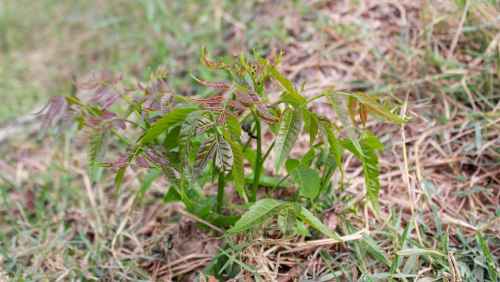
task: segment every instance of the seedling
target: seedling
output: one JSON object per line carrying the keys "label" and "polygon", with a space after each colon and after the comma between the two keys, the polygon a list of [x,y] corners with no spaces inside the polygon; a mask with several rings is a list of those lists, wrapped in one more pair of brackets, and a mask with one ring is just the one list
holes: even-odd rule
{"label": "seedling", "polygon": [[[369,130],[360,130],[354,115],[359,114],[362,127],[373,113],[399,123],[407,122],[386,109],[373,98],[363,93],[345,93],[329,89],[317,96],[307,98],[303,84],[300,89],[282,75],[277,67],[282,58],[282,53],[268,60],[254,53],[254,60],[242,53],[236,56],[234,63],[229,65],[211,60],[203,48],[201,61],[208,69],[226,72],[230,82],[208,82],[191,75],[196,82],[213,89],[214,95],[204,98],[177,95],[164,83],[168,73],[159,70],[148,74],[146,85],[139,83],[133,88],[122,88],[123,75],[111,80],[104,75],[92,77],[89,82],[77,84],[81,88],[94,93],[90,99],[83,100],[75,96],[56,96],[49,103],[40,134],[41,138],[59,115],[57,137],[75,123],[87,136],[88,165],[92,179],[97,180],[101,166],[117,170],[114,182],[119,193],[126,170],[146,169],[161,172],[170,185],[165,202],[182,201],[189,212],[220,228],[233,227],[227,232],[241,232],[266,222],[277,214],[277,226],[285,237],[296,233],[311,236],[304,223],[333,238],[338,239],[309,209],[326,190],[337,168],[343,176],[342,157],[347,150],[355,155],[363,165],[367,196],[375,211],[379,213],[379,165],[376,150],[382,150],[382,144]],[[231,181],[241,198],[245,199],[249,210],[241,216],[223,216],[225,186]],[[285,165],[287,174],[274,182],[272,191],[263,199],[257,200],[257,195],[266,175],[263,166],[271,152],[274,152],[274,174],[280,176]],[[342,129],[330,120],[313,112],[309,104],[320,98],[327,99],[335,112]],[[103,162],[110,135],[129,145],[119,159],[112,162]],[[299,161],[288,157],[303,129],[310,137],[311,150]],[[288,201],[271,198],[274,190],[285,183],[290,183],[288,178],[297,184],[296,196]],[[267,152],[263,153],[263,133],[266,125],[275,137]],[[269,102],[268,89],[271,83],[283,92],[275,104]],[[110,109],[118,100],[127,103],[129,108],[123,113],[113,113]],[[206,197],[202,190],[217,181],[217,195]],[[245,172],[245,162],[254,169],[251,175]],[[251,142],[256,142],[256,151],[249,155]]]}

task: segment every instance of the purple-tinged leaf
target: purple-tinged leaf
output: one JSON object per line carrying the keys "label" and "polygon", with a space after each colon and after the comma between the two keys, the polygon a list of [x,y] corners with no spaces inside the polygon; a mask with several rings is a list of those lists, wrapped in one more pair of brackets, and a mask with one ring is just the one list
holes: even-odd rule
{"label": "purple-tinged leaf", "polygon": [[201,145],[196,155],[194,164],[193,173],[191,181],[191,186],[194,183],[208,163],[214,156],[217,148],[217,140],[215,136],[211,136],[204,141]]}
{"label": "purple-tinged leaf", "polygon": [[242,103],[254,103],[253,99],[247,94],[245,92],[241,91],[237,91],[236,90],[235,95],[238,101],[240,101]]}
{"label": "purple-tinged leaf", "polygon": [[108,92],[109,88],[109,87],[104,86],[106,87],[103,87],[98,91],[95,93],[91,99],[92,102],[96,102],[101,99],[102,99],[104,95]]}
{"label": "purple-tinged leaf", "polygon": [[139,167],[147,168],[151,168],[151,166],[147,160],[142,156],[137,156],[135,160],[136,160],[137,165],[141,166]]}
{"label": "purple-tinged leaf", "polygon": [[151,162],[156,163],[160,165],[170,165],[170,163],[167,158],[157,153],[155,149],[148,147],[144,147],[143,150],[146,156]]}
{"label": "purple-tinged leaf", "polygon": [[102,109],[106,109],[114,104],[114,103],[119,97],[119,95],[117,94],[115,94],[112,96],[107,100],[106,101],[102,106]]}
{"label": "purple-tinged leaf", "polygon": [[162,115],[166,114],[172,111],[171,107],[170,107],[174,100],[176,95],[175,93],[164,93],[162,97],[161,98],[161,109]]}
{"label": "purple-tinged leaf", "polygon": [[215,97],[205,98],[199,98],[201,99],[195,98],[188,98],[191,100],[199,103],[210,104],[219,104],[225,99],[221,96],[213,96]]}
{"label": "purple-tinged leaf", "polygon": [[119,127],[123,130],[127,129],[126,128],[126,123],[124,119],[119,119],[118,121]]}
{"label": "purple-tinged leaf", "polygon": [[153,124],[161,118],[161,116],[156,116],[147,120],[147,123],[152,124]]}
{"label": "purple-tinged leaf", "polygon": [[226,114],[224,113],[220,113],[218,120],[218,126],[220,126],[221,127],[225,125],[226,119]]}
{"label": "purple-tinged leaf", "polygon": [[118,83],[122,81],[123,81],[124,74],[121,74],[121,75],[114,79],[112,83],[113,85]]}
{"label": "purple-tinged leaf", "polygon": [[218,148],[216,158],[220,158],[220,161],[216,160],[216,164],[220,162],[223,166],[219,167],[219,171],[229,171],[233,168],[234,160],[232,150],[228,142],[222,137],[218,137]]}
{"label": "purple-tinged leaf", "polygon": [[137,82],[137,86],[141,91],[145,91],[145,89],[143,85],[138,81]]}
{"label": "purple-tinged leaf", "polygon": [[244,109],[242,110],[250,109],[242,105],[238,102],[234,100],[230,100],[226,103],[230,106],[237,109]]}
{"label": "purple-tinged leaf", "polygon": [[262,121],[268,124],[273,125],[277,123],[279,121],[268,117],[264,115],[258,111],[256,113]]}
{"label": "purple-tinged leaf", "polygon": [[156,96],[150,96],[142,105],[142,110],[145,111],[155,111],[160,110],[160,103],[157,98]]}
{"label": "purple-tinged leaf", "polygon": [[52,126],[52,122],[54,119],[61,111],[66,104],[66,99],[63,97],[59,96],[55,96],[55,97],[51,99],[50,105],[44,117],[44,118],[39,135],[40,140],[43,136],[46,130]]}
{"label": "purple-tinged leaf", "polygon": [[192,76],[192,72],[190,72],[190,76],[194,79],[199,83],[210,87],[214,89],[230,89],[230,87],[227,83],[223,82],[211,82],[203,81],[197,78],[193,75]]}
{"label": "purple-tinged leaf", "polygon": [[133,171],[137,171],[137,167],[133,164],[130,164],[130,167]]}
{"label": "purple-tinged leaf", "polygon": [[200,135],[204,133],[204,132],[212,127],[214,123],[209,119],[205,117],[201,116],[200,116],[196,124],[196,135]]}

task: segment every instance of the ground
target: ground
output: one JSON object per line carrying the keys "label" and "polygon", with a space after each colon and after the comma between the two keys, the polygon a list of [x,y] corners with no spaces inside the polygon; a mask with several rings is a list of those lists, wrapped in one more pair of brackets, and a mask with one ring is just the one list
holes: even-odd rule
{"label": "ground", "polygon": [[[226,242],[247,243],[241,250],[233,252],[233,264],[241,263],[258,267],[260,275],[268,280],[357,281],[389,280],[391,266],[398,265],[393,281],[496,281],[500,275],[500,157],[500,5],[494,1],[195,1],[87,1],[76,3],[69,1],[7,1],[0,3],[0,77],[0,193],[0,281],[135,280],[194,280]],[[188,72],[193,69],[208,79],[212,74],[202,69],[199,60],[202,45],[215,57],[231,58],[234,53],[256,50],[263,55],[281,49],[285,52],[281,70],[299,85],[307,78],[306,94],[316,94],[330,87],[347,92],[361,91],[384,98],[403,108],[412,120],[403,126],[372,119],[367,125],[384,143],[384,152],[379,154],[381,162],[381,215],[376,215],[363,199],[363,179],[359,164],[352,158],[346,159],[343,193],[352,197],[348,202],[325,201],[322,220],[329,228],[347,239],[342,243],[308,241],[299,236],[283,240],[265,227],[254,236],[215,237],[195,227],[196,219],[182,213],[182,205],[162,203],[166,182],[154,181],[141,203],[131,205],[146,176],[142,173],[127,175],[121,192],[114,198],[113,171],[106,171],[100,181],[91,183],[86,166],[84,141],[74,127],[51,149],[51,137],[37,141],[40,117],[27,115],[38,111],[52,95],[74,92],[73,82],[87,77],[92,70],[116,73],[127,72],[127,77],[144,80],[149,68],[165,67],[169,72],[169,83],[180,93],[191,95],[195,90]],[[397,253],[402,246],[415,246],[442,250],[445,256],[437,256]],[[314,104],[316,112],[331,116],[321,100]],[[242,266],[239,279],[250,282],[254,277]],[[299,145],[292,154],[302,154]]]}

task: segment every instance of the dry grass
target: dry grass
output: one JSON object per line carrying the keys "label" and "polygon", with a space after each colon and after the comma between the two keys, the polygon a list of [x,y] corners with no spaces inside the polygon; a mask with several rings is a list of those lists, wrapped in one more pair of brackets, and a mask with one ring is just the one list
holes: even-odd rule
{"label": "dry grass", "polygon": [[[394,101],[415,119],[403,127],[372,120],[366,126],[384,141],[385,152],[379,154],[381,165],[381,216],[377,216],[363,199],[363,179],[360,163],[347,156],[343,191],[339,189],[324,200],[323,223],[348,239],[341,243],[325,240],[306,241],[303,237],[281,238],[277,230],[265,227],[253,234],[224,237],[214,237],[196,227],[197,218],[182,216],[179,205],[160,203],[165,185],[162,180],[153,182],[142,203],[132,207],[132,202],[146,175],[128,176],[123,190],[113,199],[112,175],[104,174],[103,181],[91,184],[86,170],[82,142],[71,138],[74,132],[65,139],[61,148],[49,152],[47,142],[37,143],[30,137],[35,133],[37,120],[25,121],[32,131],[15,143],[3,140],[0,164],[0,186],[3,200],[0,210],[1,226],[0,267],[9,272],[3,276],[21,280],[131,280],[148,279],[193,281],[214,256],[240,266],[234,276],[244,281],[252,281],[258,275],[267,281],[291,281],[305,279],[320,281],[366,281],[389,278],[384,276],[398,260],[396,250],[419,246],[449,251],[444,257],[424,256],[406,256],[398,265],[394,280],[413,281],[439,278],[443,281],[482,281],[494,273],[500,274],[496,260],[500,257],[500,94],[500,54],[500,7],[485,1],[464,1],[460,4],[444,1],[360,1],[355,4],[344,1],[315,1],[304,14],[289,6],[272,13],[275,2],[258,7],[264,12],[254,16],[251,22],[235,19],[229,14],[222,15],[231,25],[227,37],[238,42],[254,23],[261,26],[270,21],[281,21],[289,36],[283,43],[270,42],[286,51],[282,69],[299,84],[307,77],[306,93],[315,94],[330,86],[345,91],[365,91]],[[332,116],[319,99],[314,106],[317,113]],[[407,237],[402,231],[411,224]],[[0,135],[7,130],[7,126],[0,129]]]}

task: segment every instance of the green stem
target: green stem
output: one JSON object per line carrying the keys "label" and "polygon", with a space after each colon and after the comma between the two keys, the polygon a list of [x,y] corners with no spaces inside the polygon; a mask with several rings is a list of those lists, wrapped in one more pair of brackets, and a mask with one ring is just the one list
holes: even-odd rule
{"label": "green stem", "polygon": [[305,102],[300,106],[301,108],[304,107],[313,101],[324,96],[326,94],[322,93],[324,94],[321,94],[310,99]]}
{"label": "green stem", "polygon": [[224,173],[223,171],[219,173],[218,183],[217,202],[217,208],[216,210],[218,214],[221,214],[222,210],[223,203],[224,199],[224,188],[225,186]]}
{"label": "green stem", "polygon": [[261,162],[262,154],[261,156],[262,142],[262,136],[260,120],[256,117],[255,118],[255,125],[257,133],[257,142],[256,159],[254,175],[254,180],[253,182],[251,192],[252,190],[251,196],[249,200],[251,202],[255,202],[257,197],[258,187],[259,187],[260,177],[262,166]]}

